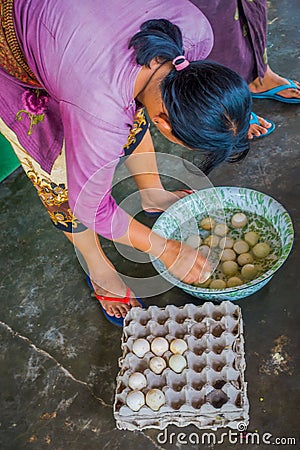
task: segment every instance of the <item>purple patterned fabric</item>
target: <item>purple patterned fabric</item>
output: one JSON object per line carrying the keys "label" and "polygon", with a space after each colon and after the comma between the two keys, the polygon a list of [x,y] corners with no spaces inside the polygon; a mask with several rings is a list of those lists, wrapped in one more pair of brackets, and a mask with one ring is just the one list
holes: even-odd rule
{"label": "purple patterned fabric", "polygon": [[[35,97],[34,89],[19,82],[0,69],[0,116],[17,135],[22,146],[40,163],[41,167],[49,173],[65,137],[69,203],[74,213],[83,224],[108,238],[122,235],[128,227],[128,220],[124,211],[118,207],[110,194],[113,175],[119,159],[124,153],[123,147],[134,119],[136,107],[133,97],[134,81],[140,68],[135,62],[133,52],[127,48],[130,39],[138,30],[142,22],[151,18],[166,18],[178,25],[183,31],[185,54],[189,60],[211,58],[230,67],[238,72],[249,82],[257,76],[263,76],[265,68],[263,60],[266,22],[265,1],[229,0],[163,0],[148,0],[144,2],[137,0],[87,0],[83,1],[63,0],[14,0],[14,12],[16,32],[21,46],[29,65],[47,92]],[[215,35],[215,43],[213,47],[212,27]],[[211,27],[205,16],[211,21]]]}
{"label": "purple patterned fabric", "polygon": [[69,204],[75,215],[84,225],[109,238],[124,234],[128,226],[127,214],[118,207],[110,194],[113,175],[119,159],[124,153],[123,147],[126,143],[136,110],[133,94],[135,78],[140,68],[135,61],[133,50],[128,50],[129,39],[139,30],[141,24],[148,19],[164,17],[175,23],[182,29],[186,54],[190,60],[205,59],[211,50],[213,42],[212,30],[205,16],[187,0],[148,0],[144,2],[137,0],[87,0],[83,1],[65,0],[14,0],[15,27],[18,39],[30,67],[49,96],[47,107],[43,122],[35,123],[36,118],[32,113],[22,114],[22,120],[16,120],[16,113],[23,109],[22,100],[27,87],[0,71],[0,115],[9,127],[15,131],[23,147],[40,163],[41,167],[50,173],[52,165],[60,151],[63,138],[65,138]]}

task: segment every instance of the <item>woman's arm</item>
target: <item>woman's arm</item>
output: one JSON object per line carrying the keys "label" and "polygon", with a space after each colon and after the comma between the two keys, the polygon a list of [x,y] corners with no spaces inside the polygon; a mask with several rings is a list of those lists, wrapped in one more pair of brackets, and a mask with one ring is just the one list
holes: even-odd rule
{"label": "woman's arm", "polygon": [[160,236],[144,225],[129,216],[129,226],[127,232],[119,238],[114,239],[114,241],[133,247],[139,250],[152,255],[160,259],[169,271],[175,276],[184,282],[189,284],[203,282],[210,276],[210,268],[208,263],[204,257],[196,250],[181,242],[164,238]]}

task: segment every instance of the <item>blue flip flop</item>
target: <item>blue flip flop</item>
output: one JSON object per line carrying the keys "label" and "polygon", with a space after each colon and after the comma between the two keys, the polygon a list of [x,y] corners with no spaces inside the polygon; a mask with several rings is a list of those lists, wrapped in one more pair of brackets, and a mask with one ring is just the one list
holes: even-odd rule
{"label": "blue flip flop", "polygon": [[300,99],[292,98],[285,98],[277,94],[287,89],[293,88],[298,90],[299,89],[295,82],[287,78],[288,84],[282,85],[260,93],[252,93],[252,98],[259,99],[271,99],[279,101],[285,103],[296,104],[300,104]]}
{"label": "blue flip flop", "polygon": [[[258,136],[253,136],[253,139],[259,139],[267,136],[273,132],[275,128],[275,123],[268,119],[264,119],[268,122],[271,123],[271,127],[266,130],[269,130],[265,133]],[[253,112],[251,112],[251,118],[249,124],[256,124],[260,126],[261,126],[259,122],[258,116]]]}
{"label": "blue flip flop", "polygon": [[[122,317],[118,318],[114,316],[109,315],[103,307],[99,301],[100,306],[102,309],[104,315],[108,321],[114,325],[119,327],[123,327],[124,323],[124,319]],[[89,275],[86,276],[86,281],[91,290],[94,292],[95,296],[98,300],[102,299],[102,296],[98,296],[95,292]],[[128,304],[127,298],[129,301],[130,289],[128,288],[126,293],[126,297],[120,299],[112,300],[110,301],[116,301]],[[146,306],[142,300],[138,297],[135,298],[139,301],[142,306],[142,308],[146,308]],[[108,300],[111,297],[107,297]]]}
{"label": "blue flip flop", "polygon": [[[159,211],[151,211],[143,210],[144,214],[148,217],[154,218],[158,218],[164,211],[163,210]],[[195,190],[182,189],[178,189],[178,191],[182,191],[187,193],[189,195],[195,192]]]}

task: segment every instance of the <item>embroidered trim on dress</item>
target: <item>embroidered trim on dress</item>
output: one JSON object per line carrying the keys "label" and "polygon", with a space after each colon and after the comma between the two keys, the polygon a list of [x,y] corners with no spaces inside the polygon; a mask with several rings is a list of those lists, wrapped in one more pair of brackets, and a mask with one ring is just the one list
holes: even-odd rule
{"label": "embroidered trim on dress", "polygon": [[143,127],[147,125],[147,120],[145,116],[144,108],[141,108],[135,115],[133,124],[130,130],[129,137],[128,135],[127,143],[123,146],[124,150],[129,149],[131,145],[136,143],[137,138],[137,134],[143,131]]}
{"label": "embroidered trim on dress", "polygon": [[33,85],[37,87],[42,87],[38,81],[35,75],[30,68],[21,49],[15,32],[13,14],[13,0],[0,0],[0,12],[1,16],[0,37],[0,59],[1,67],[11,75],[23,82]]}

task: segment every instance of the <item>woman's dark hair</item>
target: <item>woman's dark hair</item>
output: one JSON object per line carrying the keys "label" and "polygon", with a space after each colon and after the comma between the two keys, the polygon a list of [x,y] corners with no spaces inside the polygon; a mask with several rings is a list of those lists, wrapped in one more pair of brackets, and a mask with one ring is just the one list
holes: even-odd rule
{"label": "woman's dark hair", "polygon": [[[204,154],[204,159],[200,167],[206,174],[223,161],[232,162],[243,159],[249,150],[249,144],[247,136],[251,110],[251,96],[247,83],[237,73],[226,67],[212,61],[191,61],[189,66],[182,70],[178,71],[174,67],[161,83],[161,92],[163,101],[168,113],[173,135],[189,148],[200,151]],[[149,67],[152,58],[159,58],[162,62],[171,61],[177,56],[183,55],[183,47],[182,36],[180,28],[165,19],[148,20],[142,24],[139,32],[134,35],[130,41],[129,48],[134,47],[137,63]]]}

